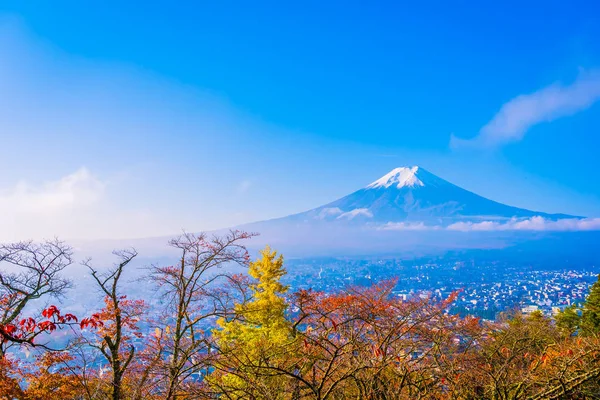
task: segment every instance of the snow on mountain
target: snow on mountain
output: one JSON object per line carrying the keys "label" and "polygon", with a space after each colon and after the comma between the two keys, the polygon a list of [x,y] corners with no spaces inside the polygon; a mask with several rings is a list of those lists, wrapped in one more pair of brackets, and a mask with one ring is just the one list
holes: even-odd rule
{"label": "snow on mountain", "polygon": [[402,167],[394,169],[379,179],[367,186],[367,188],[380,188],[378,187],[388,188],[394,185],[397,189],[404,187],[424,186],[423,182],[418,179],[416,175],[419,169],[418,165],[413,167]]}

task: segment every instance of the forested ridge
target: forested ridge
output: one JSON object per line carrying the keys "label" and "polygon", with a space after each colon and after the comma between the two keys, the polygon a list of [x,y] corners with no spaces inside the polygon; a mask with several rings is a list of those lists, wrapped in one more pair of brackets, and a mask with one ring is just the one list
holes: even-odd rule
{"label": "forested ridge", "polygon": [[[449,313],[458,292],[442,300],[418,296],[405,300],[392,293],[398,282],[390,279],[369,287],[346,287],[330,294],[311,290],[292,291],[280,281],[286,273],[283,256],[268,246],[252,261],[244,244],[253,234],[235,231],[220,236],[185,234],[169,242],[180,254],[177,264],[147,266],[143,284],[152,286],[160,296],[161,308],[151,307],[142,299],[130,298],[123,276],[138,254],[133,249],[114,252],[117,261],[111,269],[99,268],[90,261],[83,261],[104,301],[104,306],[84,316],[61,311],[68,307],[71,282],[65,278],[65,269],[76,263],[71,246],[59,240],[0,244],[0,399],[317,399],[600,399],[600,281],[593,285],[584,303],[572,305],[551,319],[538,312],[529,315],[508,311],[496,322]],[[68,333],[69,343],[57,347],[51,337],[59,332]],[[231,274],[225,267],[235,264],[247,267],[247,274]],[[40,301],[47,305],[37,313],[32,305]],[[30,357],[16,356],[25,350]]]}

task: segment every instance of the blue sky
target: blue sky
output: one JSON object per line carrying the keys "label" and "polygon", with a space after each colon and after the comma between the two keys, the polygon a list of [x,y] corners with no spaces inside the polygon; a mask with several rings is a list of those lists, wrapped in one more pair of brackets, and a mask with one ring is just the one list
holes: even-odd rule
{"label": "blue sky", "polygon": [[7,1],[0,4],[0,137],[4,151],[0,163],[0,215],[4,227],[2,241],[57,234],[66,237],[139,237],[215,228],[289,214],[324,204],[361,187],[400,165],[419,165],[456,184],[500,202],[545,211],[600,217],[600,135],[600,6],[595,2],[511,2],[480,4],[468,2],[313,2],[286,4],[279,2],[157,2],[107,1],[93,5],[78,2]]}

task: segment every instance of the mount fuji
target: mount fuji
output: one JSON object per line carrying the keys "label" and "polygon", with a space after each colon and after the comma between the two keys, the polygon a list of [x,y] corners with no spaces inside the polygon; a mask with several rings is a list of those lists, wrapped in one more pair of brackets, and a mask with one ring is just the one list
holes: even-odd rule
{"label": "mount fuji", "polygon": [[502,204],[485,198],[461,188],[417,166],[396,168],[365,187],[335,201],[311,210],[286,217],[284,219],[300,221],[306,220],[349,221],[371,224],[406,222],[418,222],[439,225],[446,225],[459,221],[501,220],[540,217],[551,220],[556,220],[576,217],[564,214],[551,214],[523,209]]}
{"label": "mount fuji", "polygon": [[331,254],[413,251],[420,249],[501,248],[518,241],[544,237],[548,232],[561,231],[600,230],[600,220],[562,214],[553,214],[514,207],[488,199],[461,188],[417,166],[396,168],[368,185],[348,195],[314,209],[280,218],[242,225],[239,229],[260,233],[259,243],[269,243],[292,254]]}

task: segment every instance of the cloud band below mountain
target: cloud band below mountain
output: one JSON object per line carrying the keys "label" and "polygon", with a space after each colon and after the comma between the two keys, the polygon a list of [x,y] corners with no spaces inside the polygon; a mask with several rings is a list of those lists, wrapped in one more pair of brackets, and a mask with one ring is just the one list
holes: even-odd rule
{"label": "cloud band below mountain", "polygon": [[539,216],[535,216],[527,219],[518,219],[514,218],[504,222],[492,221],[470,222],[457,222],[447,226],[435,225],[426,225],[422,223],[388,223],[381,228],[385,230],[414,231],[435,230],[442,230],[462,232],[479,232],[502,231],[594,231],[600,231],[600,218],[592,218],[582,219],[570,218],[555,220],[550,220]]}

